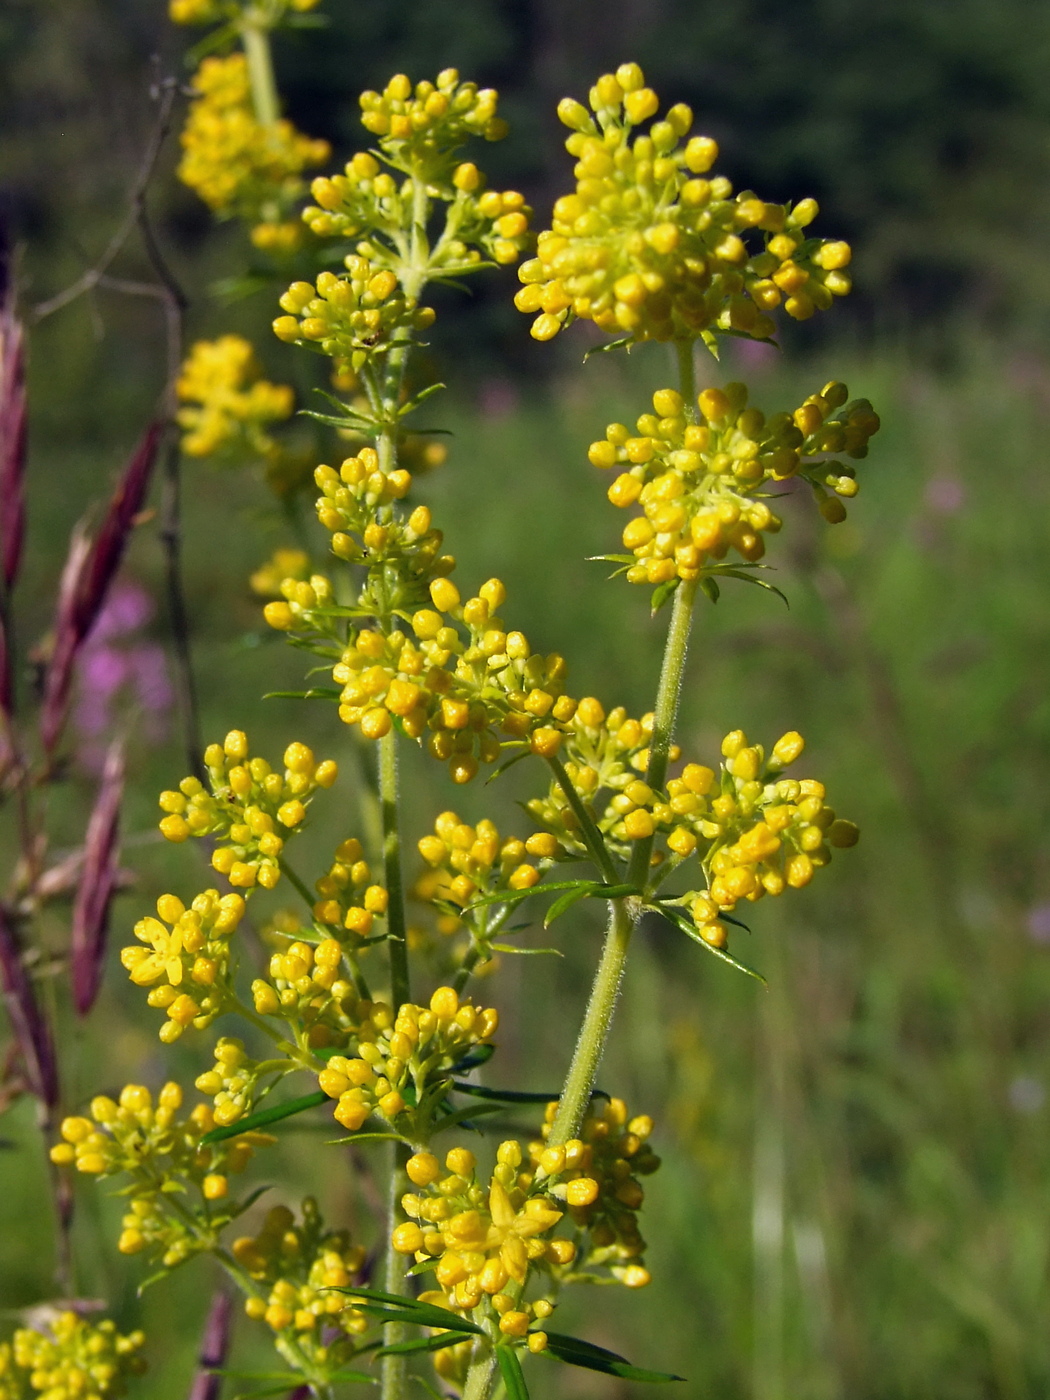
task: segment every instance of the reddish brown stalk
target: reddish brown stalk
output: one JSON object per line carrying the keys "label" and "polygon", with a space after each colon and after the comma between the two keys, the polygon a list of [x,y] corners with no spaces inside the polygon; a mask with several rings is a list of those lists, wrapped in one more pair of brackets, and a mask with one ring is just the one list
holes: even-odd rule
{"label": "reddish brown stalk", "polygon": [[57,1063],[50,1029],[25,966],[21,941],[9,911],[0,905],[0,985],[28,1084],[48,1116],[59,1102],[59,1087]]}
{"label": "reddish brown stalk", "polygon": [[232,1299],[228,1293],[220,1289],[215,1292],[205,1325],[198,1358],[199,1368],[191,1387],[187,1400],[219,1400],[223,1378],[214,1371],[224,1364],[229,1346],[232,1320]]}
{"label": "reddish brown stalk", "polygon": [[83,871],[74,902],[71,933],[71,978],[74,1003],[81,1016],[87,1014],[96,999],[101,984],[111,903],[119,878],[119,818],[124,786],[124,757],[122,741],[116,740],[108,752],[95,805],[90,817],[85,838]]}
{"label": "reddish brown stalk", "polygon": [[44,748],[51,755],[64,728],[76,658],[103,605],[109,588],[121,562],[136,516],[142,507],[164,426],[152,423],[147,430],[124,471],[95,540],[88,541],[81,525],[75,529],[62,579],[56,615],[54,648],[47,672],[40,724]]}

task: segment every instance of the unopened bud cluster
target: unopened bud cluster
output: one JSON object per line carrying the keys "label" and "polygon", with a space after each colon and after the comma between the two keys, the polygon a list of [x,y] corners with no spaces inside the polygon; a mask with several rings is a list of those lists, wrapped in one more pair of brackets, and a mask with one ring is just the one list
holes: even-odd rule
{"label": "unopened bud cluster", "polygon": [[357,1056],[332,1056],[318,1078],[319,1087],[337,1103],[332,1114],[350,1132],[357,1132],[374,1111],[393,1124],[408,1112],[405,1128],[411,1132],[411,1107],[421,1107],[427,1089],[447,1078],[448,1073],[470,1050],[491,1040],[500,1022],[495,1008],[477,1008],[469,1000],[462,1002],[452,987],[439,987],[425,1007],[406,1002],[396,1011],[385,1003],[361,1003],[358,1009],[360,1019],[355,1029]]}
{"label": "unopened bud cluster", "polygon": [[113,1321],[92,1322],[69,1310],[58,1312],[34,1328],[17,1329],[10,1344],[0,1342],[0,1400],[26,1400],[31,1391],[46,1400],[104,1400],[125,1395],[129,1378],[143,1373],[147,1367],[140,1353],[146,1339],[140,1330],[126,1335],[118,1333]]}
{"label": "unopened bud cluster", "polygon": [[812,198],[793,205],[770,204],[748,190],[734,197],[729,179],[707,176],[719,153],[714,140],[690,134],[694,115],[686,104],[676,104],[643,135],[632,136],[634,128],[658,116],[659,100],[637,64],[629,63],[600,78],[590,94],[591,111],[568,97],[558,106],[559,118],[574,131],[565,144],[576,160],[576,191],[556,201],[551,228],[539,234],[537,257],[521,265],[517,308],[535,315],[532,336],[547,341],[575,317],[591,320],[604,332],[640,340],[690,340],[723,330],[767,340],[776,328],[769,312],[782,305],[789,317],[803,321],[850,290],[848,244],[809,238],[804,231],[819,211]]}
{"label": "unopened bud cluster", "polygon": [[286,840],[304,821],[311,798],[318,789],[331,787],[339,773],[334,760],[316,761],[309,747],[296,741],[285,750],[283,775],[260,757],[250,757],[247,736],[241,731],[233,730],[221,744],[210,744],[203,755],[211,792],[196,777],[183,778],[178,790],[163,791],[158,802],[166,814],[158,826],[167,840],[178,843],[190,837],[212,836],[218,840],[210,863],[236,887],[250,890],[255,885],[272,890],[280,878],[279,860]]}
{"label": "unopened bud cluster", "polygon": [[232,1255],[254,1281],[270,1288],[248,1297],[244,1308],[248,1316],[265,1322],[274,1332],[292,1334],[314,1363],[329,1364],[334,1369],[355,1354],[354,1340],[370,1325],[364,1314],[349,1306],[344,1296],[336,1291],[358,1281],[366,1259],[366,1249],[351,1243],[348,1231],[327,1229],[315,1200],[308,1196],[302,1202],[300,1223],[285,1205],[269,1209],[257,1234],[238,1238],[232,1244]]}
{"label": "unopened bud cluster", "polygon": [[608,426],[604,438],[591,444],[588,455],[593,466],[620,471],[607,492],[611,502],[624,509],[639,504],[643,513],[630,521],[623,533],[623,544],[639,561],[625,569],[628,582],[659,585],[674,579],[697,579],[709,561],[721,561],[731,549],[749,563],[761,559],[765,552],[764,535],[779,532],[782,522],[766,502],[778,484],[798,474],[810,483],[824,517],[834,523],[846,517],[842,499],[857,494],[855,468],[832,458],[836,452],[857,460],[867,455],[868,441],[880,424],[867,399],[848,402],[847,386],[832,381],[793,412],[770,416],[749,405],[746,385],[735,383],[699,394],[700,423],[688,422],[684,399],[673,389],[658,390],[653,397],[654,412],[638,418],[634,432],[620,422]]}

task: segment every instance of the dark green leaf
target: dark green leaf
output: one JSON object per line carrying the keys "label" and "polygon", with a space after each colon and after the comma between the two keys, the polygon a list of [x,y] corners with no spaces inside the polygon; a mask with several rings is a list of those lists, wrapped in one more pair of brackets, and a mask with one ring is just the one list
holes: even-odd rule
{"label": "dark green leaf", "polygon": [[620,564],[631,565],[637,562],[635,555],[617,554],[605,554],[596,556],[587,556],[586,562],[611,562]]}
{"label": "dark green leaf", "polygon": [[461,1124],[472,1126],[471,1122],[474,1118],[502,1111],[500,1105],[490,1105],[464,1108],[448,1115],[440,1120],[436,1126],[439,1129],[443,1129]]}
{"label": "dark green leaf", "polygon": [[495,1052],[496,1047],[490,1044],[478,1046],[451,1067],[451,1073],[462,1073],[486,1063]]}
{"label": "dark green leaf", "polygon": [[529,1394],[516,1352],[507,1346],[499,1346],[496,1351],[497,1359],[507,1394],[507,1400],[529,1400]]}
{"label": "dark green leaf", "polygon": [[720,589],[718,584],[713,577],[702,577],[700,581],[700,586],[702,590],[712,603],[717,603],[720,596]]}
{"label": "dark green leaf", "polygon": [[618,1354],[579,1339],[560,1334],[547,1332],[548,1344],[547,1353],[568,1364],[617,1376],[629,1380],[659,1383],[677,1381],[685,1379],[673,1374],[634,1367]]}
{"label": "dark green leaf", "polygon": [[485,1086],[465,1084],[454,1080],[452,1087],[459,1092],[486,1099],[525,1103],[549,1103],[557,1100],[559,1096],[557,1092],[549,1093],[526,1092],[494,1089]]}
{"label": "dark green leaf", "polygon": [[324,1103],[329,1097],[322,1091],[318,1091],[250,1115],[233,1124],[215,1129],[204,1135],[201,1140],[201,1146],[208,1146],[279,1121]]}

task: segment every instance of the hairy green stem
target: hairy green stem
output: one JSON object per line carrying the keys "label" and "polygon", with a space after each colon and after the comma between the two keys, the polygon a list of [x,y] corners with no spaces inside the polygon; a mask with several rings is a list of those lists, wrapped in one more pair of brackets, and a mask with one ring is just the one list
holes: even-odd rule
{"label": "hairy green stem", "polygon": [[548,1142],[550,1146],[558,1146],[578,1136],[590,1099],[610,1029],[621,985],[631,938],[638,914],[637,901],[620,899],[611,902],[609,923],[605,943],[586,1011]]}
{"label": "hairy green stem", "polygon": [[[393,1248],[392,1237],[396,1225],[403,1217],[400,1200],[410,1184],[404,1167],[410,1153],[403,1143],[391,1142],[385,1261],[385,1285],[387,1293],[403,1295],[408,1293],[408,1282],[405,1270],[405,1258]],[[402,1400],[406,1393],[408,1376],[407,1357],[399,1354],[382,1358],[381,1369],[381,1400]],[[404,1342],[408,1337],[407,1325],[391,1321],[384,1326],[384,1344],[388,1346]]]}
{"label": "hairy green stem", "polygon": [[273,66],[268,28],[260,22],[253,22],[247,16],[241,30],[241,38],[247,62],[253,103],[256,118],[262,125],[271,125],[279,120],[280,107]]}
{"label": "hairy green stem", "polygon": [[[555,1146],[577,1136],[584,1119],[606,1043],[622,981],[632,933],[643,911],[639,900],[631,899],[612,900],[606,940],[549,1140]],[[646,782],[655,789],[664,787],[671,740],[676,724],[698,581],[683,580],[675,592],[657,692]],[[680,388],[689,416],[695,418],[695,377],[692,342],[676,344]],[[626,881],[641,888],[648,876],[654,840],[647,838],[635,843]]]}
{"label": "hairy green stem", "polygon": [[462,1400],[488,1400],[496,1373],[497,1362],[494,1348],[479,1337],[474,1346],[474,1358],[471,1363],[463,1393]]}

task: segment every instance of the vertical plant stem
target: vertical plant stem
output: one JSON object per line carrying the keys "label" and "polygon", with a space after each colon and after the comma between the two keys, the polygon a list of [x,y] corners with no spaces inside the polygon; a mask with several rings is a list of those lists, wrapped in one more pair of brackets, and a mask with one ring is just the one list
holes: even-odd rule
{"label": "vertical plant stem", "polygon": [[[624,972],[632,932],[642,911],[636,899],[612,901],[606,940],[549,1141],[556,1146],[576,1136],[585,1115],[609,1033]],[[658,686],[646,779],[651,788],[662,788],[665,780],[670,746],[677,719],[698,580],[682,580],[675,593]],[[690,418],[695,416],[695,375],[692,342],[680,342],[676,346],[680,388]],[[651,838],[635,843],[626,882],[642,887],[648,875],[653,842]]]}
{"label": "vertical plant stem", "polygon": [[389,902],[387,912],[392,1002],[396,1010],[410,995],[401,858],[401,842],[399,824],[399,800],[397,730],[392,728],[380,741],[379,768],[381,808],[382,812],[384,873]]}
{"label": "vertical plant stem", "polygon": [[637,901],[617,900],[611,902],[609,924],[605,943],[585,1015],[549,1138],[549,1146],[558,1146],[577,1136],[586,1112],[608,1036],[623,977],[630,942],[637,915]]}
{"label": "vertical plant stem", "polygon": [[274,73],[268,28],[260,21],[253,21],[249,12],[240,31],[248,67],[253,103],[257,120],[264,125],[271,125],[279,119],[280,111],[279,100]]}
{"label": "vertical plant stem", "polygon": [[[404,1257],[392,1247],[392,1233],[402,1215],[400,1201],[409,1184],[405,1166],[409,1152],[402,1143],[394,1142],[391,1147],[387,1218],[387,1238],[385,1256],[385,1290],[392,1294],[406,1295],[408,1291]],[[381,1400],[402,1400],[406,1393],[407,1371],[407,1356],[384,1356],[381,1365]],[[384,1345],[395,1345],[408,1339],[407,1325],[400,1323],[387,1323],[384,1328]]]}

